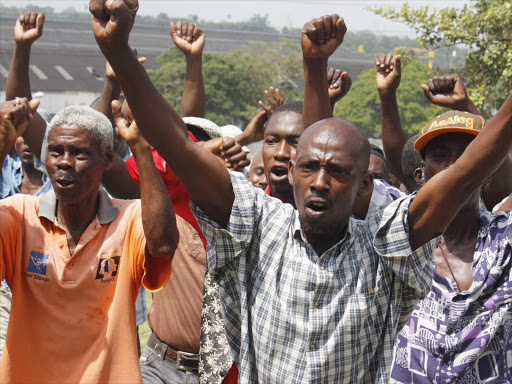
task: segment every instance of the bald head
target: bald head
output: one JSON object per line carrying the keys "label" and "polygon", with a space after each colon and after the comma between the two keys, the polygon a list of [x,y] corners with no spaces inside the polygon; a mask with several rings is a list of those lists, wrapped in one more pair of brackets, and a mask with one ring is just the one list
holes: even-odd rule
{"label": "bald head", "polygon": [[345,120],[337,118],[329,118],[317,122],[309,127],[301,136],[297,146],[297,158],[313,143],[318,143],[323,142],[330,147],[335,146],[341,152],[347,155],[357,167],[360,172],[366,173],[369,166],[370,152],[371,148],[368,140],[362,132],[353,124]]}

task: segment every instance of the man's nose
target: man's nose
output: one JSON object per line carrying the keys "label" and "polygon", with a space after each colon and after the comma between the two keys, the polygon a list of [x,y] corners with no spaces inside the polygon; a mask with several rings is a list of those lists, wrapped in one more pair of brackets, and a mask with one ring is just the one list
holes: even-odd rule
{"label": "man's nose", "polygon": [[285,160],[290,160],[290,156],[291,148],[290,144],[285,140],[281,140],[279,143],[275,153],[274,152],[274,156],[276,159]]}

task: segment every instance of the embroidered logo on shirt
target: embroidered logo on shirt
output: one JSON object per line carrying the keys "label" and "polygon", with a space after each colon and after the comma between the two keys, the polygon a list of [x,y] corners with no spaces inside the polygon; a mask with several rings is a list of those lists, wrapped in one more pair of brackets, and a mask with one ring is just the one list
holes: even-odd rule
{"label": "embroidered logo on shirt", "polygon": [[35,250],[30,253],[30,255],[27,272],[35,273],[42,275],[46,275],[46,269],[48,261],[48,254],[43,253]]}
{"label": "embroidered logo on shirt", "polygon": [[101,279],[101,283],[108,283],[114,280],[118,270],[120,261],[120,256],[109,256],[107,257],[101,257],[98,265],[96,279]]}

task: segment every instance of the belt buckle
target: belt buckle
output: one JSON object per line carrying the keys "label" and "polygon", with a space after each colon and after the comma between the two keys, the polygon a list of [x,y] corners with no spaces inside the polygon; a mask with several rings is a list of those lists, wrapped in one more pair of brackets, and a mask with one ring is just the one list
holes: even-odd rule
{"label": "belt buckle", "polygon": [[177,351],[176,363],[177,369],[184,371],[195,371],[195,369],[190,367],[183,366],[181,361],[182,359],[182,357],[189,358],[193,358],[197,355],[196,354],[187,352]]}

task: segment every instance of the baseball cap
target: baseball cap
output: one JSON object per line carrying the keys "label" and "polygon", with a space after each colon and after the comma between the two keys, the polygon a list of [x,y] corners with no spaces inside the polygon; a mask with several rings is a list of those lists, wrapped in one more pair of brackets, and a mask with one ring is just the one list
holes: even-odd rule
{"label": "baseball cap", "polygon": [[450,111],[436,117],[424,126],[419,137],[414,144],[415,149],[421,152],[429,142],[438,136],[447,133],[465,133],[476,136],[483,128],[485,124],[485,121],[482,116],[460,111]]}

